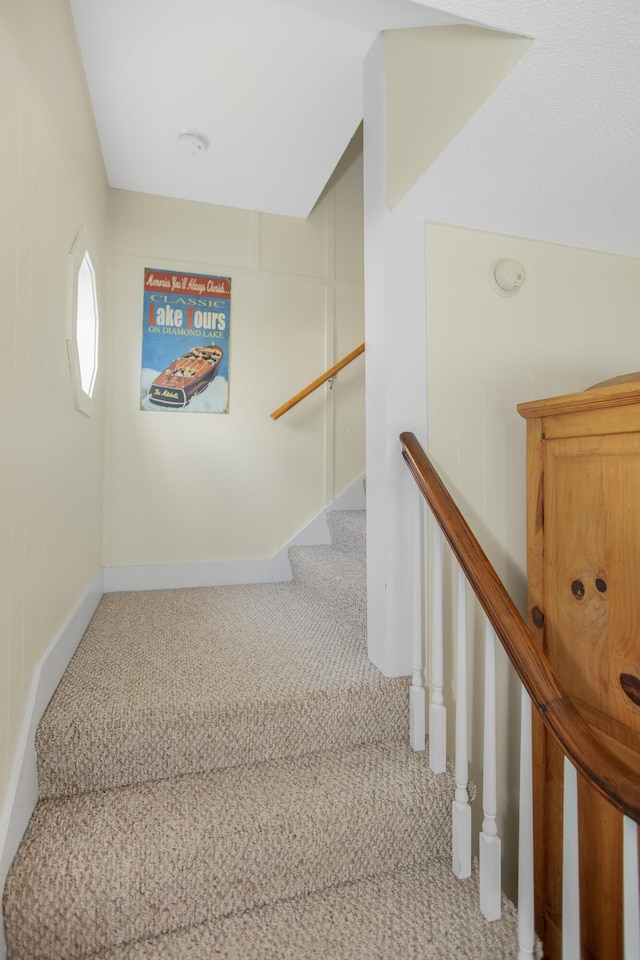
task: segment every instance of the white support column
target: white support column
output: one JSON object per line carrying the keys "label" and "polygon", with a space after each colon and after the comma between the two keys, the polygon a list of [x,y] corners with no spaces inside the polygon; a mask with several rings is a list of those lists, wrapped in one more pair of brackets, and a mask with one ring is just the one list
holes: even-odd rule
{"label": "white support column", "polygon": [[497,804],[497,765],[496,712],[495,633],[488,619],[485,623],[484,694],[483,769],[483,806],[484,816],[479,845],[480,875],[480,908],[483,915],[489,922],[501,919],[501,843],[496,826]]}
{"label": "white support column", "polygon": [[429,719],[429,750],[430,768],[438,774],[446,770],[446,710],[443,691],[444,685],[443,588],[443,536],[438,523],[433,521],[433,540],[431,570],[431,598],[432,620],[430,685],[431,689]]}
{"label": "white support column", "polygon": [[580,960],[581,955],[580,940],[580,914],[578,832],[578,805],[577,772],[565,755],[564,762],[563,816],[563,865],[562,888],[562,952],[563,960]]}
{"label": "white support column", "polygon": [[526,690],[522,687],[521,700],[520,792],[519,831],[518,888],[518,939],[519,945],[518,960],[527,960],[534,956],[535,935],[534,928],[534,869],[533,846],[533,791],[531,703]]}
{"label": "white support column", "polygon": [[423,677],[424,667],[423,595],[424,589],[423,554],[423,502],[422,497],[412,478],[408,473],[408,479],[412,488],[411,493],[410,527],[409,532],[412,554],[412,680],[410,691],[410,744],[413,750],[420,751],[425,750],[426,724],[426,694]]}
{"label": "white support column", "polygon": [[427,431],[427,372],[425,266],[425,226],[422,220],[395,213],[388,208],[387,131],[387,81],[385,36],[380,34],[364,59],[364,176],[366,389],[367,567],[368,655],[385,676],[403,676],[412,672],[411,578],[402,522],[405,465],[400,454],[399,433],[412,430],[426,444]]}
{"label": "white support column", "polygon": [[454,875],[460,879],[471,875],[471,812],[468,793],[468,735],[467,648],[467,582],[463,571],[459,567],[458,578],[457,649],[456,684],[456,734],[455,757],[455,777],[456,785],[455,798],[452,803],[452,845],[453,849],[452,866]]}
{"label": "white support column", "polygon": [[638,825],[626,815],[623,822],[623,832],[624,916],[624,960],[633,960],[640,957],[640,893],[638,851]]}

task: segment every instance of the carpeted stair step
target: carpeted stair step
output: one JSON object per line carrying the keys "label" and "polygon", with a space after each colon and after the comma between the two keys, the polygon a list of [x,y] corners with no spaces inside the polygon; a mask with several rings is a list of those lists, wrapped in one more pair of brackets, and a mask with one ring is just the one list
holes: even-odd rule
{"label": "carpeted stair step", "polygon": [[205,588],[105,595],[40,724],[36,737],[41,798],[61,796],[263,762],[365,743],[408,737],[408,689],[406,679],[385,679],[367,659],[366,652],[353,627],[334,614],[324,602],[292,582],[235,587]]}
{"label": "carpeted stair step", "polygon": [[430,858],[450,859],[450,802],[455,788],[450,774],[436,778],[428,769],[426,752],[415,754],[405,743],[391,742],[173,780],[55,800],[41,801],[7,880],[3,899],[10,960],[75,960],[116,945],[169,933],[293,897],[303,897],[328,887],[426,864]]}
{"label": "carpeted stair step", "polygon": [[362,562],[366,562],[366,510],[350,510],[346,511],[330,511],[325,515],[331,538],[331,543],[333,547],[358,559]]}
{"label": "carpeted stair step", "polygon": [[400,957],[422,960],[511,960],[518,956],[516,911],[504,897],[502,919],[489,924],[484,921],[478,909],[478,875],[462,881],[454,879],[449,860],[433,859],[423,866],[334,888],[303,898],[286,900],[242,914],[229,916],[157,938],[135,942],[96,954],[92,960],[209,960],[214,957],[224,960],[395,960]]}
{"label": "carpeted stair step", "polygon": [[295,581],[311,595],[324,603],[327,608],[336,619],[341,619],[353,629],[362,640],[366,639],[366,612],[367,608],[366,585],[366,565],[355,557],[331,546],[302,546],[289,548],[289,557]]}

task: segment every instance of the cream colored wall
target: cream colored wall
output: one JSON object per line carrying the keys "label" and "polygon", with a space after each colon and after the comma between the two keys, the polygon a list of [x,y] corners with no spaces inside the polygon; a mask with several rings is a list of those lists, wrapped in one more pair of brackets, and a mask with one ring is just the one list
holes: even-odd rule
{"label": "cream colored wall", "polygon": [[[522,612],[526,615],[525,423],[516,412],[517,402],[581,390],[596,382],[640,368],[640,260],[428,223],[426,229],[429,452],[451,487],[467,519]],[[515,838],[517,791],[516,751],[518,691],[504,658],[499,659],[499,717],[517,719],[501,725],[500,761],[502,809],[507,811],[506,834],[512,849]],[[524,286],[514,298],[502,298],[489,285],[489,265],[495,258],[518,258],[528,272]],[[475,691],[472,754],[476,778],[481,754],[481,693]],[[505,859],[507,889],[514,891],[513,856]],[[478,678],[482,657],[477,653],[469,675]]]}
{"label": "cream colored wall", "polygon": [[385,32],[386,54],[386,85],[388,128],[388,190],[389,204],[392,209],[425,172],[442,151],[530,49],[533,41],[527,38],[468,25],[457,25],[393,30]]}
{"label": "cream colored wall", "polygon": [[[267,557],[275,554],[290,537],[364,471],[364,367],[361,357],[339,377],[332,391],[322,388],[277,422],[268,414],[363,340],[363,230],[361,149],[355,140],[333,180],[307,221],[118,191],[111,195],[111,303],[109,308],[111,372],[108,412],[104,566]],[[139,411],[139,391],[142,323],[142,278],[145,265],[232,277],[229,414],[223,415]]]}
{"label": "cream colored wall", "polygon": [[79,228],[85,223],[91,232],[97,278],[104,283],[107,189],[104,171],[67,0],[22,0],[0,5],[0,112],[3,128],[0,156],[0,271],[2,295],[2,405],[0,423],[0,806],[5,792],[33,668],[101,566],[102,423],[101,398],[104,375],[99,374],[97,414],[89,420],[75,409],[65,344],[67,313],[67,256]]}

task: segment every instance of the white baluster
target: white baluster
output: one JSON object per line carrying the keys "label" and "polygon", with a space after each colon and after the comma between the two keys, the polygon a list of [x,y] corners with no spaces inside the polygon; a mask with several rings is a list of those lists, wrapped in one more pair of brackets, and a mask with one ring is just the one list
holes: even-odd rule
{"label": "white baluster", "polygon": [[429,717],[429,754],[430,768],[438,774],[446,770],[446,708],[444,704],[444,658],[443,649],[444,645],[443,624],[443,534],[438,524],[434,521],[433,533],[432,575],[431,579],[432,589],[431,602],[432,614],[431,661],[431,693]]}
{"label": "white baluster", "polygon": [[423,540],[423,516],[422,497],[419,491],[414,487],[410,534],[412,543],[412,680],[410,691],[410,744],[414,751],[421,751],[425,749],[426,725],[426,693],[423,681],[424,660],[423,655]]}
{"label": "white baluster", "polygon": [[527,960],[534,955],[535,936],[534,929],[534,869],[533,846],[532,741],[531,704],[526,690],[522,686],[521,713],[520,781],[518,888],[518,937],[519,945],[518,960]]}
{"label": "white baluster", "polygon": [[623,821],[624,904],[624,954],[625,960],[636,960],[640,955],[640,895],[638,853],[638,825],[626,815]]}
{"label": "white baluster", "polygon": [[576,770],[565,755],[564,762],[563,810],[563,872],[562,895],[562,952],[563,960],[580,960],[580,921],[578,827],[578,794]]}
{"label": "white baluster", "polygon": [[453,873],[460,879],[471,875],[471,812],[468,795],[468,782],[467,685],[467,634],[466,597],[467,583],[463,571],[459,567],[458,579],[457,654],[456,681],[456,726],[455,771],[456,791],[452,806],[452,819]]}
{"label": "white baluster", "polygon": [[501,917],[501,842],[498,835],[496,822],[497,806],[497,772],[496,711],[495,634],[490,622],[485,620],[484,704],[483,789],[483,808],[484,816],[479,846],[480,874],[480,909],[486,920],[493,921]]}

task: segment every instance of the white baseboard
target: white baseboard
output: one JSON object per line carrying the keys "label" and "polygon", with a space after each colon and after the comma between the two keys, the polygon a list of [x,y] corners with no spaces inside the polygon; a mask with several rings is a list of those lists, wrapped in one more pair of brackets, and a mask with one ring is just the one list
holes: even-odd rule
{"label": "white baseboard", "polygon": [[[38,799],[37,765],[35,747],[35,734],[37,726],[103,595],[103,572],[99,571],[95,578],[35,667],[32,676],[18,742],[0,819],[0,890],[3,889],[9,868],[24,834]],[[0,923],[0,960],[6,960],[4,925]]]}
{"label": "white baseboard", "polygon": [[124,591],[136,591],[209,586],[220,586],[283,581],[290,580],[292,576],[287,554],[285,549],[271,558],[246,560],[199,562],[109,567],[104,568],[105,593]]}

